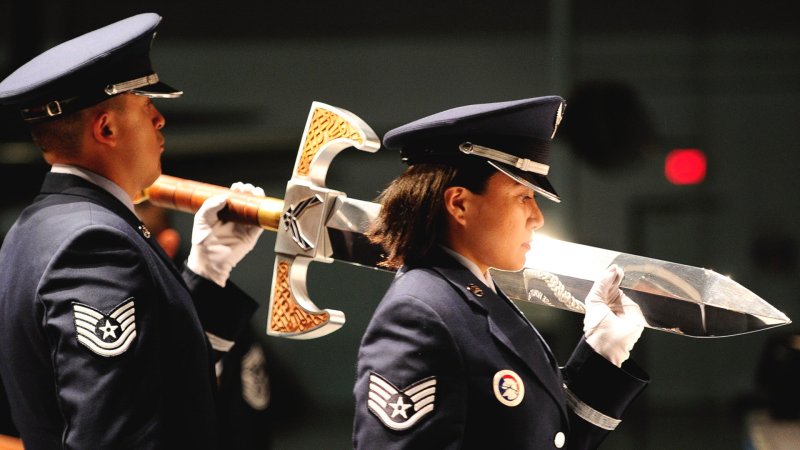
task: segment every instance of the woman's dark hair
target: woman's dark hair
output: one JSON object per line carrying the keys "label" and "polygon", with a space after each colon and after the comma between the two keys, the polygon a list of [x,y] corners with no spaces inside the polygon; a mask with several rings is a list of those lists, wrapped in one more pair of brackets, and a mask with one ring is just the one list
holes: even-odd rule
{"label": "woman's dark hair", "polygon": [[443,205],[443,194],[446,189],[453,186],[461,186],[477,194],[483,193],[487,179],[497,171],[483,159],[474,158],[475,162],[470,160],[454,165],[423,163],[412,165],[402,174],[391,182],[389,186],[381,193],[377,200],[382,206],[381,212],[369,228],[366,235],[372,243],[381,245],[384,250],[384,260],[381,265],[388,268],[397,269],[402,265],[417,266],[425,260],[435,246],[441,242],[445,221],[445,211]]}

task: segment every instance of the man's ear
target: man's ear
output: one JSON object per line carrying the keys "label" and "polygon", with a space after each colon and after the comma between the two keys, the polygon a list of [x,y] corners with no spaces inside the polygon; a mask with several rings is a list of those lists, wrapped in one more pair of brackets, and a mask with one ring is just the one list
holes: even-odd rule
{"label": "man's ear", "polygon": [[465,188],[460,186],[454,186],[446,189],[443,195],[444,207],[452,220],[462,225],[465,223],[466,209],[471,192]]}
{"label": "man's ear", "polygon": [[108,111],[99,111],[91,123],[91,133],[93,138],[98,142],[107,145],[112,146],[116,145],[116,128],[111,115]]}

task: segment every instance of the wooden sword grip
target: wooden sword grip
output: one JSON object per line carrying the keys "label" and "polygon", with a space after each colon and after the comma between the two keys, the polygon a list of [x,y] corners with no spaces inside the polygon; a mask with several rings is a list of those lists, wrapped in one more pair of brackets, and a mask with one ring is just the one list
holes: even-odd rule
{"label": "wooden sword grip", "polygon": [[24,450],[23,442],[18,438],[10,436],[4,435],[0,435],[0,450]]}
{"label": "wooden sword grip", "polygon": [[146,200],[157,206],[190,213],[195,213],[207,198],[223,193],[229,195],[226,208],[221,211],[219,215],[220,219],[240,223],[256,225],[268,230],[277,231],[283,208],[283,200],[234,192],[224,187],[165,175],[161,175],[152,186],[145,189],[140,197],[136,199],[137,203]]}

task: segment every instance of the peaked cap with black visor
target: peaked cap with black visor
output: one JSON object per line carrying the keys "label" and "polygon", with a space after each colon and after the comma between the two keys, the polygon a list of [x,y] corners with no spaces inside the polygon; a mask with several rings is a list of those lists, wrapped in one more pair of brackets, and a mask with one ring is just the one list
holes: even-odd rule
{"label": "peaked cap with black visor", "polygon": [[54,119],[91,106],[117,95],[128,92],[155,98],[177,98],[182,92],[162,82],[151,65],[149,54],[157,26],[162,18],[153,13],[142,13],[119,21],[62,43],[40,54],[19,68],[0,83],[0,103],[19,109],[23,119],[28,123],[36,123]]}
{"label": "peaked cap with black visor", "polygon": [[560,202],[558,195],[548,179],[550,143],[554,137],[567,103],[556,95],[503,102],[469,105],[451,109],[425,117],[391,130],[385,134],[383,141],[387,148],[399,150],[402,158],[407,164],[430,163],[457,165],[466,158],[481,158],[501,172],[552,201]]}

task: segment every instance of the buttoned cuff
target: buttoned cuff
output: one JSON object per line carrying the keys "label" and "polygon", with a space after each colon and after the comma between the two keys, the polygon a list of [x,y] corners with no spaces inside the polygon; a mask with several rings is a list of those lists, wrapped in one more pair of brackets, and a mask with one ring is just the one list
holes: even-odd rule
{"label": "buttoned cuff", "polygon": [[183,271],[183,277],[192,295],[195,307],[203,327],[214,349],[220,351],[226,351],[232,346],[234,341],[247,326],[252,315],[259,306],[256,302],[233,283],[229,281],[224,288],[209,280],[193,272],[188,268]]}
{"label": "buttoned cuff", "polygon": [[626,408],[637,398],[650,382],[649,375],[634,362],[628,359],[621,367],[617,367],[592,349],[583,337],[564,368],[564,376],[566,388],[565,394],[572,410],[580,417],[601,428],[612,429],[618,424]]}

